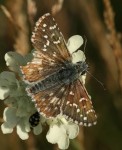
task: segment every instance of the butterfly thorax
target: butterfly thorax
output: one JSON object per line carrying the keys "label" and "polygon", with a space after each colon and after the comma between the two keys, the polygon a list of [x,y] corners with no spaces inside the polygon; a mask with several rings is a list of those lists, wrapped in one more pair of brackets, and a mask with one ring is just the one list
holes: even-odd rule
{"label": "butterfly thorax", "polygon": [[77,80],[79,76],[85,74],[88,69],[88,64],[87,66],[86,62],[79,61],[81,62],[77,62],[76,64],[68,63],[66,63],[66,67],[63,68],[65,69],[60,70],[57,75],[58,75],[58,77],[62,84],[63,83],[68,84],[76,80],[76,78]]}
{"label": "butterfly thorax", "polygon": [[54,73],[48,76],[44,79],[40,81],[39,81],[31,86],[29,89],[31,93],[38,93],[39,91],[43,91],[48,89],[57,87],[59,85],[70,84],[70,83],[75,81],[79,76],[84,74],[85,73],[86,73],[88,66],[86,63],[87,62],[79,62],[75,64],[69,63],[66,62],[64,66],[60,67],[62,68],[58,70]]}

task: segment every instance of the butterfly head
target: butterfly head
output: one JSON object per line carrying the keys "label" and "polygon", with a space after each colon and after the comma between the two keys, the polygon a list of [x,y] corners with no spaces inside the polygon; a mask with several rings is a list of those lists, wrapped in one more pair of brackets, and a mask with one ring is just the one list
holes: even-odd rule
{"label": "butterfly head", "polygon": [[87,72],[89,67],[88,68],[88,64],[84,61],[81,61],[77,62],[76,66],[79,74],[83,75]]}

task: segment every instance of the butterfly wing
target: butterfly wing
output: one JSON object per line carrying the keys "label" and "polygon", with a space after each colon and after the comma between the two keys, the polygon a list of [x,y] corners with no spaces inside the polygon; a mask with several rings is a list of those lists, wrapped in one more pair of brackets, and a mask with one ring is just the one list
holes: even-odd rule
{"label": "butterfly wing", "polygon": [[92,103],[88,94],[84,86],[80,80],[75,81],[75,82],[68,85],[62,85],[50,90],[42,91],[36,94],[31,93],[32,100],[34,101],[38,111],[39,111],[41,115],[43,115],[48,118],[55,117],[59,114],[63,115],[69,120],[71,120],[76,123],[85,126],[90,126],[96,124],[96,120],[97,118],[95,112],[93,108]]}
{"label": "butterfly wing", "polygon": [[59,68],[63,66],[64,65],[60,63],[56,63],[54,59],[49,58],[44,55],[39,51],[35,51],[34,53],[34,57],[31,62],[28,62],[26,66],[21,66],[21,73],[22,71],[24,81],[28,83],[32,83],[37,81],[40,80],[44,80],[42,79],[46,78],[46,76],[50,75],[54,72],[56,72]]}
{"label": "butterfly wing", "polygon": [[62,110],[63,114],[67,116],[67,119],[71,119],[72,121],[84,126],[90,126],[96,124],[96,120],[97,118],[94,110],[92,104],[91,100],[82,82],[79,79],[77,80],[72,84],[71,83],[68,89],[67,94],[65,98],[65,103],[63,103],[62,108]]}
{"label": "butterfly wing", "polygon": [[32,36],[31,40],[35,49],[34,54],[33,52],[34,57],[32,61],[30,62],[25,66],[21,66],[22,74],[23,72],[25,82],[31,83],[42,79],[48,75],[54,72],[59,68],[67,61],[71,61],[71,56],[67,48],[66,43],[63,36],[58,27],[54,19],[48,12],[47,14],[43,15],[37,22]]}
{"label": "butterfly wing", "polygon": [[71,59],[70,55],[68,50],[63,36],[59,29],[59,28],[53,17],[48,13],[44,15],[37,21],[31,40],[35,49],[40,51],[45,55],[46,55],[51,58],[54,57],[55,60],[56,58],[56,61],[66,61]]}
{"label": "butterfly wing", "polygon": [[40,112],[40,114],[48,118],[52,118],[57,116],[57,115],[61,113],[61,104],[64,96],[66,92],[66,86],[59,86],[53,89],[42,91],[39,92],[35,94],[29,92],[28,94],[32,97],[32,101],[36,102],[35,103],[36,109],[37,107],[38,112]]}

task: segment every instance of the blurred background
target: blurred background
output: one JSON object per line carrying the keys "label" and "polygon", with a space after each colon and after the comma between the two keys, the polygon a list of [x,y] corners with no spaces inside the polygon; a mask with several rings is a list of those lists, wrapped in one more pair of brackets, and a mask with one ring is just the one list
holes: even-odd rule
{"label": "blurred background", "polygon": [[[104,87],[101,86],[92,76],[88,75],[87,78],[86,87],[88,91],[92,98],[92,101],[98,117],[98,121],[97,125],[89,128],[80,128],[80,131],[78,137],[70,142],[69,150],[122,150],[122,0],[115,0],[74,0],[0,0],[0,71],[7,70],[5,63],[4,58],[5,53],[9,51],[15,51],[23,55],[26,55],[32,49],[32,45],[30,41],[32,31],[35,23],[39,17],[48,12],[52,13],[58,24],[66,40],[71,36],[77,34],[87,38],[87,43],[85,52],[86,58],[90,68],[90,73],[103,83]],[[9,135],[4,135],[0,130],[0,149],[3,150],[41,150],[39,149],[48,150],[58,150],[57,145],[49,144],[46,140],[45,136],[48,130],[49,129],[45,129],[42,134],[36,136],[30,133],[30,137],[27,141],[23,141],[17,136],[16,131]],[[0,116],[2,119],[3,111],[5,107],[2,101],[0,101]]]}

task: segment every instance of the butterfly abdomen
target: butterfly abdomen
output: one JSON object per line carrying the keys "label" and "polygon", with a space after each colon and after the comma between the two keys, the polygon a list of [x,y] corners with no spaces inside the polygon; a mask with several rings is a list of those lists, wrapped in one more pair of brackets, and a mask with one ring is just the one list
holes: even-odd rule
{"label": "butterfly abdomen", "polygon": [[63,84],[61,85],[66,84],[68,84],[73,81],[77,78],[77,72],[74,66],[73,66],[69,68],[63,68],[51,75],[47,77],[43,80],[39,81],[35,84],[29,88],[29,91],[32,93],[37,93],[41,91],[47,90],[48,89],[53,88],[57,86]]}

